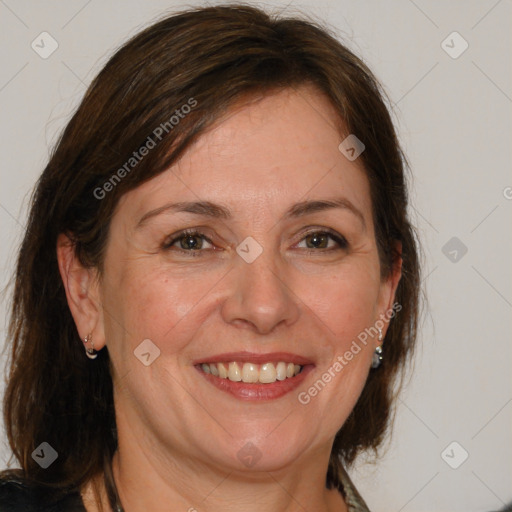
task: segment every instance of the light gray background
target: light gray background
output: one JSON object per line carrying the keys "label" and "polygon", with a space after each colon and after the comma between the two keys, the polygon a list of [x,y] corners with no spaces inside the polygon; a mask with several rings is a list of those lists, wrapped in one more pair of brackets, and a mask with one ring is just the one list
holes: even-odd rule
{"label": "light gray background", "polygon": [[[411,380],[399,401],[394,432],[385,455],[377,465],[359,463],[352,475],[372,510],[379,512],[494,511],[512,500],[512,453],[511,316],[512,302],[511,269],[511,210],[512,206],[511,145],[511,28],[512,8],[510,0],[450,1],[401,0],[397,1],[272,1],[274,8],[294,15],[299,9],[331,24],[382,80],[395,108],[397,126],[413,170],[412,196],[414,204],[412,215],[425,248],[424,283],[429,302],[420,333],[420,346]],[[62,1],[0,0],[0,38],[3,51],[0,74],[1,138],[0,244],[1,286],[5,286],[13,270],[16,248],[23,232],[28,195],[47,160],[50,148],[97,71],[117,46],[163,13],[204,2],[84,0]],[[60,46],[48,59],[42,59],[30,46],[42,31],[48,31]],[[456,30],[470,46],[459,58],[450,58],[441,45]],[[445,257],[443,247],[454,236],[468,248],[463,257],[460,250]],[[446,42],[453,52],[463,47],[452,35]],[[0,455],[4,467],[10,454],[5,440]],[[447,464],[458,465],[466,450],[470,457],[455,470]],[[8,296],[2,302],[3,318],[8,308]]]}

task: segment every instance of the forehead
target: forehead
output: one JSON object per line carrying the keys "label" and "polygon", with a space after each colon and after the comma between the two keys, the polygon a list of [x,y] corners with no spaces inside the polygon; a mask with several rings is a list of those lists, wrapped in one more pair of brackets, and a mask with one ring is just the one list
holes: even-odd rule
{"label": "forehead", "polygon": [[186,200],[204,200],[229,204],[237,210],[249,212],[255,208],[278,214],[291,203],[312,198],[345,196],[363,211],[371,211],[368,179],[360,159],[349,161],[337,148],[347,134],[340,133],[340,118],[327,98],[310,86],[294,89],[288,89],[241,102],[233,107],[193,144],[176,164],[166,171],[126,194],[120,208],[128,208],[134,216],[143,215],[146,210],[173,199]]}

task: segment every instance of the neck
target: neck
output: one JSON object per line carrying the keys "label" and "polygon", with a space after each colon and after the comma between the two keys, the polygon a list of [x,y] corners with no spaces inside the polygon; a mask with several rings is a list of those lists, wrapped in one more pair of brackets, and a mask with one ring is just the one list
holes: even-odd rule
{"label": "neck", "polygon": [[[170,506],[174,510],[210,512],[221,510],[228,512],[238,511],[242,508],[246,512],[258,512],[263,509],[269,512],[302,512],[307,509],[321,512],[347,512],[346,504],[337,488],[329,490],[324,486],[327,464],[324,458],[316,457],[277,471],[247,473],[225,470],[175,453],[171,456],[151,453],[150,446],[144,443],[145,437],[136,438],[128,433],[119,436],[119,448],[114,455],[112,465],[115,484],[125,512],[168,511]],[[111,510],[106,499],[105,510]]]}

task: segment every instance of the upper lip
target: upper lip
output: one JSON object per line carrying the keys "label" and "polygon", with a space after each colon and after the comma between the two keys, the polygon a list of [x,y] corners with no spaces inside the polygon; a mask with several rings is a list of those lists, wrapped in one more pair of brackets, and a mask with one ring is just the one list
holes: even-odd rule
{"label": "upper lip", "polygon": [[305,357],[295,354],[287,352],[255,353],[246,351],[239,352],[232,352],[203,357],[192,362],[195,365],[205,363],[214,363],[240,361],[258,364],[263,364],[271,362],[279,362],[281,361],[295,364],[303,366],[313,364],[311,360]]}

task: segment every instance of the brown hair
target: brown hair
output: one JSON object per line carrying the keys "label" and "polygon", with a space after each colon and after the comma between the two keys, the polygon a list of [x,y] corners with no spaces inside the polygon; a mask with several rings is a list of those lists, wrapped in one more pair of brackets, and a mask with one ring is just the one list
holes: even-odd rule
{"label": "brown hair", "polygon": [[[357,405],[335,437],[325,482],[329,488],[335,483],[338,464],[351,464],[362,449],[378,448],[387,430],[393,398],[393,385],[414,345],[418,315],[419,269],[416,240],[407,216],[407,194],[404,171],[406,164],[379,84],[365,64],[337,40],[335,36],[315,22],[271,16],[253,6],[233,5],[193,9],[164,19],[141,32],[117,51],[90,85],[81,104],[66,127],[35,189],[27,227],[17,263],[9,338],[12,347],[4,406],[4,416],[9,443],[26,476],[61,490],[79,487],[106,469],[117,446],[115,416],[108,350],[101,350],[95,362],[89,361],[69,310],[56,259],[56,244],[59,233],[70,235],[81,263],[101,269],[111,218],[120,196],[169,168],[199,136],[236,102],[250,96],[302,85],[313,85],[331,101],[349,133],[354,133],[367,146],[361,157],[370,183],[376,235],[384,278],[388,275],[395,260],[396,241],[401,242],[402,274],[395,298],[403,309],[391,322],[385,340],[385,359],[378,369],[371,371]],[[112,178],[160,125],[168,128],[154,149],[119,180],[112,182]],[[44,440],[58,451],[58,460],[44,471],[31,457],[31,452]],[[171,128],[168,120],[176,110],[195,101],[195,106]],[[97,192],[110,180],[108,193]]]}

